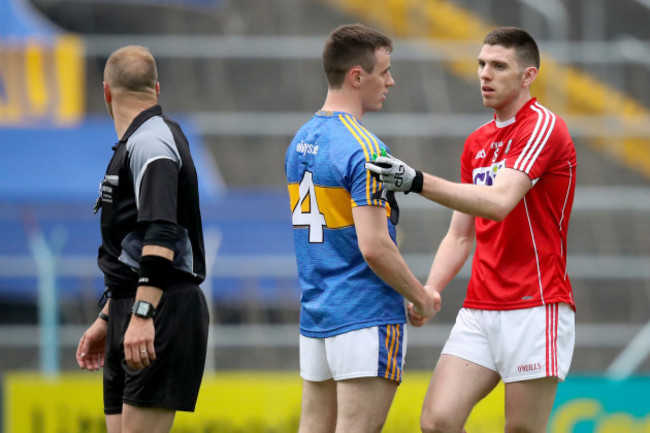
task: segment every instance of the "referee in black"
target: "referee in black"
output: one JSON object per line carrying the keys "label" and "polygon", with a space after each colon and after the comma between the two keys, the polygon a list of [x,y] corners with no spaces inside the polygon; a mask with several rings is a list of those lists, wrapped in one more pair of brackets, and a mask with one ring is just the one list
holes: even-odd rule
{"label": "referee in black", "polygon": [[105,101],[119,137],[102,183],[97,205],[101,210],[101,243],[97,260],[110,296],[96,320],[80,339],[76,356],[79,367],[92,371],[104,366],[104,408],[108,433],[153,432],[170,432],[176,411],[194,411],[205,364],[209,319],[206,301],[199,285],[205,278],[205,262],[197,177],[187,140],[178,124],[165,116],[157,102],[160,88],[155,60],[144,46],[126,46],[112,53],[105,66],[103,87]]}

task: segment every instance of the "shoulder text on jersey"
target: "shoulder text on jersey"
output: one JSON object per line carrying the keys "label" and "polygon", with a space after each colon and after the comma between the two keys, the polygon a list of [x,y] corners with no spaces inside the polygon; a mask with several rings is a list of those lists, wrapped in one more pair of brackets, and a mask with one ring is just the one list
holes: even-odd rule
{"label": "shoulder text on jersey", "polygon": [[298,153],[307,154],[317,154],[319,149],[319,145],[315,144],[311,144],[300,141],[296,146],[296,150]]}

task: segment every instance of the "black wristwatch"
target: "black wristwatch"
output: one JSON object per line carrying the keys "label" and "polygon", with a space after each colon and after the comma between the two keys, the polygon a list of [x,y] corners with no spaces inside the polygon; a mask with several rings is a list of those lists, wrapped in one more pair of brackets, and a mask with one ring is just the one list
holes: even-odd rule
{"label": "black wristwatch", "polygon": [[137,300],[133,305],[132,309],[132,313],[137,316],[146,319],[155,317],[156,313],[155,307],[150,303],[146,301],[142,300]]}

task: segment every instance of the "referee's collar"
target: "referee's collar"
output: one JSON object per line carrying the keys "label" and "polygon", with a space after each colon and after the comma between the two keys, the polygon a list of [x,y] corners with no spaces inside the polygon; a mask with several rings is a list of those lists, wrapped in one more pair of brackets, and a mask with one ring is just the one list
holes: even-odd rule
{"label": "referee's collar", "polygon": [[120,140],[118,144],[127,142],[131,135],[144,123],[152,117],[161,115],[163,114],[161,106],[157,104],[143,111],[135,117],[126,131],[124,135]]}

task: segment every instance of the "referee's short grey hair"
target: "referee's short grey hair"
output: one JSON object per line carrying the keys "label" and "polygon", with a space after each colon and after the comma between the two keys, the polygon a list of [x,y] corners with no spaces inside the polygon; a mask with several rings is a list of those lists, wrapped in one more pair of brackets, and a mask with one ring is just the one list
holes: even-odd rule
{"label": "referee's short grey hair", "polygon": [[130,45],[121,48],[113,52],[107,60],[104,71],[104,79],[112,88],[121,88],[128,91],[137,92],[148,92],[155,90],[158,79],[158,73],[156,63],[154,58],[146,46]]}

